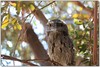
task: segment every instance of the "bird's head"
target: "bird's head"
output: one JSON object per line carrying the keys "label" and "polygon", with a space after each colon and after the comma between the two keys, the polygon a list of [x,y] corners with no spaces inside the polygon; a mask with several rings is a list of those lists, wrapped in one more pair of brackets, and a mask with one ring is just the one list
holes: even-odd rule
{"label": "bird's head", "polygon": [[62,20],[58,19],[54,19],[50,21],[47,23],[47,31],[54,31],[52,32],[56,31],[54,32],[60,31],[64,31],[62,30],[67,29],[68,30],[67,26]]}

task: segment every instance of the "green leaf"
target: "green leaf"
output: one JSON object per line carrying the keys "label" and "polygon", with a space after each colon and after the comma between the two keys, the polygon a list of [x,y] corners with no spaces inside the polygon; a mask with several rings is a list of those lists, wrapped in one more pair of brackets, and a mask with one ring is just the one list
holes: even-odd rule
{"label": "green leaf", "polygon": [[74,19],[74,23],[78,25],[82,25],[84,23],[80,20],[76,19]]}
{"label": "green leaf", "polygon": [[32,11],[36,10],[35,9],[34,5],[32,4],[30,4],[29,7],[31,10]]}
{"label": "green leaf", "polygon": [[32,23],[36,26],[37,25],[36,22],[34,22]]}
{"label": "green leaf", "polygon": [[21,2],[18,1],[16,6],[17,14],[19,14],[21,9]]}

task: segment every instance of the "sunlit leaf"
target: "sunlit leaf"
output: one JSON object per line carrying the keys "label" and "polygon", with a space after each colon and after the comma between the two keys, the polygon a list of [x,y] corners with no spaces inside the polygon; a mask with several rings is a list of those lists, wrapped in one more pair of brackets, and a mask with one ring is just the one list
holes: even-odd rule
{"label": "sunlit leaf", "polygon": [[10,2],[10,5],[14,6],[15,7],[16,7],[16,3]]}
{"label": "sunlit leaf", "polygon": [[73,14],[73,16],[71,17],[76,18],[85,19],[89,19],[90,16],[87,14]]}
{"label": "sunlit leaf", "polygon": [[14,25],[14,30],[18,30],[16,29],[21,30],[22,29],[21,25],[17,22],[15,22]]}
{"label": "sunlit leaf", "polygon": [[16,26],[18,30],[21,30],[22,28],[20,24],[18,23],[17,22]]}
{"label": "sunlit leaf", "polygon": [[25,9],[26,5],[25,4],[22,5]]}
{"label": "sunlit leaf", "polygon": [[1,28],[3,29],[4,28],[9,24],[9,21],[8,16],[9,16],[8,14],[2,24]]}
{"label": "sunlit leaf", "polygon": [[71,17],[75,18],[78,18],[78,14],[75,14]]}
{"label": "sunlit leaf", "polygon": [[16,28],[18,27],[14,26],[14,30],[18,29]]}
{"label": "sunlit leaf", "polygon": [[16,18],[13,18],[11,23],[12,23],[14,30],[18,30],[16,29],[21,30],[22,28],[20,24],[19,24]]}
{"label": "sunlit leaf", "polygon": [[17,20],[14,18],[11,23],[14,25]]}
{"label": "sunlit leaf", "polygon": [[67,24],[67,25],[71,32],[73,29],[71,24]]}
{"label": "sunlit leaf", "polygon": [[18,0],[16,8],[17,10],[17,14],[19,14],[21,9],[21,6],[19,5],[21,5],[19,1]]}
{"label": "sunlit leaf", "polygon": [[34,5],[30,4],[30,7],[31,11],[34,11],[35,9]]}
{"label": "sunlit leaf", "polygon": [[89,19],[90,16],[87,14],[82,15],[84,16],[84,19]]}
{"label": "sunlit leaf", "polygon": [[81,11],[84,9],[81,7],[78,9]]}
{"label": "sunlit leaf", "polygon": [[82,25],[84,23],[78,19],[74,19],[74,23],[78,25]]}

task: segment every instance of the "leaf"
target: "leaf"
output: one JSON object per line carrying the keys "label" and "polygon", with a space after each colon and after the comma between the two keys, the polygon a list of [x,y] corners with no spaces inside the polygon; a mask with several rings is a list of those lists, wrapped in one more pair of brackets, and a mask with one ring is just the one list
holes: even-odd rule
{"label": "leaf", "polygon": [[89,15],[85,14],[83,14],[84,19],[89,19],[91,17]]}
{"label": "leaf", "polygon": [[7,15],[5,19],[2,23],[1,29],[2,27],[2,29],[5,28],[9,23],[9,21],[8,16],[10,15]]}
{"label": "leaf", "polygon": [[19,30],[23,29],[22,28],[20,24],[18,23],[16,18],[13,18],[11,24],[12,22],[13,27],[14,25],[14,30],[18,29]]}
{"label": "leaf", "polygon": [[19,14],[21,9],[21,6],[19,5],[21,5],[19,1],[18,0],[16,8],[17,12],[17,14]]}
{"label": "leaf", "polygon": [[21,30],[22,29],[21,25],[17,22],[15,22],[14,26],[14,30],[18,30],[16,29]]}
{"label": "leaf", "polygon": [[[6,14],[8,13],[3,13],[1,16],[1,22],[3,22],[3,18],[8,15]],[[2,13],[2,12],[1,11],[1,13]]]}
{"label": "leaf", "polygon": [[72,25],[71,24],[67,24],[68,27],[70,31],[73,31]]}
{"label": "leaf", "polygon": [[75,14],[71,17],[75,18],[78,18],[78,14]]}
{"label": "leaf", "polygon": [[21,30],[22,28],[20,24],[18,23],[17,22],[16,26],[18,30]]}
{"label": "leaf", "polygon": [[16,3],[10,2],[10,5],[14,6],[15,7],[16,7]]}
{"label": "leaf", "polygon": [[78,9],[81,11],[84,9],[81,7]]}
{"label": "leaf", "polygon": [[78,25],[82,25],[84,23],[80,20],[76,19],[74,19],[74,23]]}
{"label": "leaf", "polygon": [[14,25],[17,20],[15,18],[11,20],[13,21],[11,23]]}
{"label": "leaf", "polygon": [[14,26],[14,30],[18,29],[16,27],[16,26]]}
{"label": "leaf", "polygon": [[30,11],[32,11],[36,10],[35,9],[34,5],[32,4],[31,3],[29,8],[32,10]]}
{"label": "leaf", "polygon": [[73,14],[72,18],[73,17],[74,18],[85,19],[89,19],[90,16],[87,14]]}

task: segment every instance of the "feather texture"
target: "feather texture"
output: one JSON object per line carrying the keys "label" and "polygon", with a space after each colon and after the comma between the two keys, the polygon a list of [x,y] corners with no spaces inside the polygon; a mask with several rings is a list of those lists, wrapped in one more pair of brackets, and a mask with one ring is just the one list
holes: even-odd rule
{"label": "feather texture", "polygon": [[50,59],[64,66],[71,65],[75,64],[74,63],[74,52],[72,40],[70,38],[68,33],[68,29],[65,23],[62,23],[64,22],[58,19],[56,19],[49,21],[47,24],[47,34],[46,39],[47,37],[48,49],[49,47],[48,51]]}

